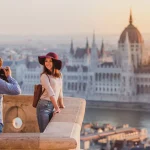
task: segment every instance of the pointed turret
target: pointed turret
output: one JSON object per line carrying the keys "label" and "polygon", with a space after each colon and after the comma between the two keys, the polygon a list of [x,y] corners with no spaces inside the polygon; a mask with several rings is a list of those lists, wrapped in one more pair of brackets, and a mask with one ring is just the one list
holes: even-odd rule
{"label": "pointed turret", "polygon": [[129,24],[132,24],[133,22],[132,14],[132,10],[130,8],[130,15],[129,20]]}
{"label": "pointed turret", "polygon": [[71,38],[71,42],[70,51],[71,55],[74,55],[74,51],[73,44],[73,40]]}
{"label": "pointed turret", "polygon": [[86,44],[85,53],[88,54],[90,53],[90,49],[88,41],[88,38],[86,38]]}
{"label": "pointed turret", "polygon": [[104,44],[102,39],[102,42],[100,52],[100,57],[103,57],[104,55]]}
{"label": "pointed turret", "polygon": [[123,95],[129,96],[133,95],[133,92],[134,94],[136,90],[135,90],[136,88],[135,83],[133,79],[134,69],[134,58],[132,53],[132,60],[131,57],[131,50],[130,45],[128,32],[126,32],[124,47],[124,49],[122,51],[122,59],[121,57],[122,63],[122,70],[121,85],[121,89],[120,89]]}
{"label": "pointed turret", "polygon": [[89,48],[88,38],[86,36],[86,49]]}
{"label": "pointed turret", "polygon": [[96,68],[98,61],[98,56],[99,58],[98,53],[98,51],[95,40],[95,34],[93,31],[93,38],[92,45],[90,53],[91,52],[90,58],[91,56],[91,67],[94,71],[94,65],[95,67]]}
{"label": "pointed turret", "polygon": [[95,31],[93,31],[93,38],[92,47],[95,47],[96,46],[95,39]]}

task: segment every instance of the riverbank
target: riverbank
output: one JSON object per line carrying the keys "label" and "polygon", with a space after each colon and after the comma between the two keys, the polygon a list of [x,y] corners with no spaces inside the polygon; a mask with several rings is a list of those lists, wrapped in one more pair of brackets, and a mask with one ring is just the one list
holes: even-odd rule
{"label": "riverbank", "polygon": [[117,102],[99,101],[87,100],[86,103],[86,108],[95,108],[108,109],[119,110],[123,110],[138,111],[143,111],[150,112],[150,104],[148,103],[143,103],[127,102]]}

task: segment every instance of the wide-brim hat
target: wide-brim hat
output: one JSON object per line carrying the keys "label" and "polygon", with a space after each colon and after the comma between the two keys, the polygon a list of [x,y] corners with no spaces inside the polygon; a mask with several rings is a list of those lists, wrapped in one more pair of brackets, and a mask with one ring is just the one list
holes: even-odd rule
{"label": "wide-brim hat", "polygon": [[52,52],[50,52],[44,56],[38,56],[39,63],[42,65],[46,64],[45,63],[45,59],[47,58],[51,58],[53,61],[56,69],[60,70],[62,66],[62,61],[60,60],[59,59],[57,54]]}

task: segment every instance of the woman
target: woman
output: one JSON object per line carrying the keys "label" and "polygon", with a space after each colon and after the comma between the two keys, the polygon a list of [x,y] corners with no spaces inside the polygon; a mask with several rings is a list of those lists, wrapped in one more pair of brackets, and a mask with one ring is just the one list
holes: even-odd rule
{"label": "woman", "polygon": [[[61,60],[58,59],[58,55],[52,52],[51,52],[44,56],[39,56],[38,59],[40,64],[43,65],[43,71],[41,75],[40,80],[41,81],[43,94],[41,96],[39,101],[37,105],[37,116],[40,132],[43,132],[51,119],[53,115],[53,114],[60,113],[60,108],[64,108],[63,99],[62,79],[62,75],[60,72],[60,71],[62,64]],[[58,104],[59,101],[59,106]],[[54,113],[53,111],[54,109]]]}

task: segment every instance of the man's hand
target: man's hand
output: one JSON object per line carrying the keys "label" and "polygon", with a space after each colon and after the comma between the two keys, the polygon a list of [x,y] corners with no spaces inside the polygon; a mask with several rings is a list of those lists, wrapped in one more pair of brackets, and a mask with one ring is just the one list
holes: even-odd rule
{"label": "man's hand", "polygon": [[4,68],[3,69],[5,73],[5,75],[6,77],[11,76],[11,71],[10,67],[6,66],[8,67]]}

